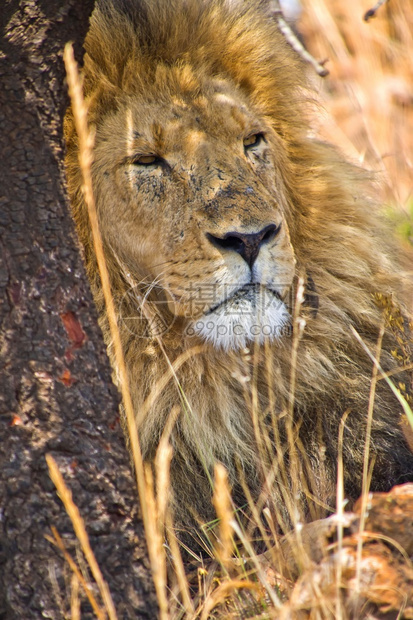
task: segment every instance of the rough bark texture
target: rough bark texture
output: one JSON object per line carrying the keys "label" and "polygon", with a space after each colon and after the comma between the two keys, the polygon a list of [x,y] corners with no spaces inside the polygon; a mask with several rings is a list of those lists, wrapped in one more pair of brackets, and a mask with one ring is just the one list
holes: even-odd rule
{"label": "rough bark texture", "polygon": [[[85,521],[91,544],[115,602],[119,618],[156,618],[157,612],[134,485],[118,419],[118,395],[111,382],[109,366],[71,220],[64,186],[61,118],[67,103],[61,50],[67,40],[75,40],[78,58],[94,1],[8,0],[1,8],[2,35],[0,55],[0,348],[1,352],[0,375],[0,619],[64,618],[69,615],[70,571],[59,553],[45,538],[54,524],[74,557],[76,542],[71,524],[49,478],[44,454],[54,455]],[[82,600],[82,618],[94,617],[91,608]]]}

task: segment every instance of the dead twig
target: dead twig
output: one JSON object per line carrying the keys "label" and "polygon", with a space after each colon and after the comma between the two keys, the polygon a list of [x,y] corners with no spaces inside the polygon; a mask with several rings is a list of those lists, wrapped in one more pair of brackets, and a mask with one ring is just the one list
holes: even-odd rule
{"label": "dead twig", "polygon": [[286,21],[280,5],[279,0],[269,0],[269,7],[270,13],[275,19],[281,32],[288,43],[301,58],[306,62],[312,65],[319,76],[325,77],[330,73],[323,65],[328,61],[326,59],[320,62],[315,59],[304,47]]}
{"label": "dead twig", "polygon": [[370,9],[365,13],[363,17],[364,21],[368,22],[371,18],[375,17],[376,13],[380,7],[384,4],[388,2],[388,0],[378,0],[378,2]]}

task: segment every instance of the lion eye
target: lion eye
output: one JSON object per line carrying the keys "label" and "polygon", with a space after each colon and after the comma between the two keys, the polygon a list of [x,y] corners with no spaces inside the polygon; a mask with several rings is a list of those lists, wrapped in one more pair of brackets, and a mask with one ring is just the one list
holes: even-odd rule
{"label": "lion eye", "polygon": [[161,163],[162,162],[161,158],[155,155],[139,155],[133,159],[131,163],[134,165],[144,166],[157,165]]}
{"label": "lion eye", "polygon": [[247,150],[256,147],[261,144],[261,143],[264,139],[264,135],[261,133],[256,133],[258,134],[253,134],[245,138],[244,139],[243,143],[244,145],[244,149]]}

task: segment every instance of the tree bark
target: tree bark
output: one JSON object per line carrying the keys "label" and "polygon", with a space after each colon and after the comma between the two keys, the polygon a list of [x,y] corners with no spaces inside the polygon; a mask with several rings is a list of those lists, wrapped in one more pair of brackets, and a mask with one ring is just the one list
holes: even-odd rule
{"label": "tree bark", "polygon": [[[111,373],[69,210],[63,175],[62,117],[67,104],[62,53],[65,41],[74,40],[78,60],[94,0],[6,0],[0,15],[3,35],[0,52],[0,343],[0,619],[64,618],[70,616],[70,569],[60,553],[45,537],[54,524],[74,559],[78,545],[69,519],[48,475],[45,456],[49,452],[57,462],[84,519],[92,547],[112,595],[119,618],[156,618],[157,610],[135,487],[118,418],[119,397],[111,381]],[[81,619],[95,617],[84,596],[81,597]]]}

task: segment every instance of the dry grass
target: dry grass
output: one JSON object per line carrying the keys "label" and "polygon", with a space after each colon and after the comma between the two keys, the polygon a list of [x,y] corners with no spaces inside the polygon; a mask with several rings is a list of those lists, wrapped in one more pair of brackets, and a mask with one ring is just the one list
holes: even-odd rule
{"label": "dry grass", "polygon": [[[110,620],[117,620],[116,611],[107,585],[103,577],[91,547],[84,523],[77,507],[73,501],[71,492],[66,485],[54,459],[48,454],[46,458],[49,469],[49,474],[65,507],[66,511],[70,518],[77,538],[80,544],[92,575],[98,587],[103,603],[105,609]],[[79,583],[82,587],[86,596],[89,601],[98,620],[103,620],[107,617],[102,607],[98,604],[91,585],[83,576],[77,565],[67,551],[61,538],[56,528],[52,527],[53,538],[48,537],[48,540],[54,544],[59,548],[70,567],[73,572],[71,604],[71,608],[78,607],[79,595]]]}
{"label": "dry grass", "polygon": [[[249,526],[243,526],[232,505],[226,472],[222,466],[216,466],[213,501],[220,524],[206,524],[211,537],[211,561],[195,560],[192,574],[186,575],[169,508],[169,467],[172,456],[167,427],[160,443],[155,463],[155,477],[142,463],[124,364],[108,281],[106,295],[122,386],[152,571],[162,620],[222,618],[339,619],[362,617],[345,609],[342,596],[342,581],[346,566],[342,563],[344,519],[344,499],[341,458],[338,464],[336,519],[332,527],[336,534],[336,560],[332,565],[333,576],[331,589],[325,589],[319,573],[311,573],[313,548],[308,543],[299,497],[306,494],[313,517],[317,518],[319,508],[303,485],[305,461],[296,440],[296,429],[287,423],[290,464],[286,472],[282,447],[269,462],[267,449],[269,442],[252,401],[251,412],[263,461],[269,463],[265,475],[267,489],[276,482],[284,492],[284,513],[276,506],[267,506],[266,489],[256,505],[246,492],[252,518]],[[379,10],[377,17],[367,24],[362,20],[363,13],[371,7],[370,0],[302,0],[304,11],[299,27],[312,54],[321,60],[328,56],[330,76],[324,81],[314,75],[328,111],[320,124],[320,134],[336,143],[350,156],[382,172],[386,185],[386,197],[403,231],[406,244],[413,233],[412,159],[413,133],[413,32],[413,4],[411,0],[393,0]],[[66,551],[56,530],[53,539],[73,570],[71,610],[73,618],[80,618],[80,598],[87,596],[98,618],[117,618],[110,595],[95,563],[80,516],[53,462],[49,461],[51,472],[68,513],[72,515],[75,529],[100,592],[100,602]],[[79,136],[83,139],[81,165],[103,283],[107,280],[91,186],[90,171],[92,140],[88,132],[80,85],[70,53],[66,51],[70,87]],[[355,588],[361,590],[363,541],[369,474],[369,435],[367,435],[364,471],[364,495],[358,542]],[[287,544],[278,539],[274,522],[286,523],[286,515],[294,527]],[[372,383],[368,416],[372,414],[376,382],[381,379],[379,364],[372,362]],[[293,355],[298,355],[300,335],[306,326],[296,310]],[[269,550],[263,555],[257,555],[253,539],[257,531]],[[307,591],[311,592],[311,606],[303,604],[301,574],[307,575]],[[294,367],[292,363],[290,410],[284,413],[291,421],[294,402]],[[346,413],[340,429],[339,442],[341,446]],[[274,436],[277,443],[277,424],[274,420]],[[379,358],[380,340],[374,357]],[[172,410],[170,418],[172,426],[175,414]],[[256,379],[253,373],[250,379],[253,386]]]}
{"label": "dry grass", "polygon": [[328,111],[320,125],[320,132],[326,139],[335,143],[349,156],[382,173],[386,201],[391,205],[394,218],[405,240],[413,241],[413,66],[412,58],[413,44],[413,0],[391,0],[378,9],[375,17],[367,22],[363,20],[363,14],[375,4],[372,0],[301,0],[304,10],[298,26],[303,35],[309,51],[319,60],[329,59],[326,65],[330,72],[329,78],[323,80],[315,76],[313,80]]}

